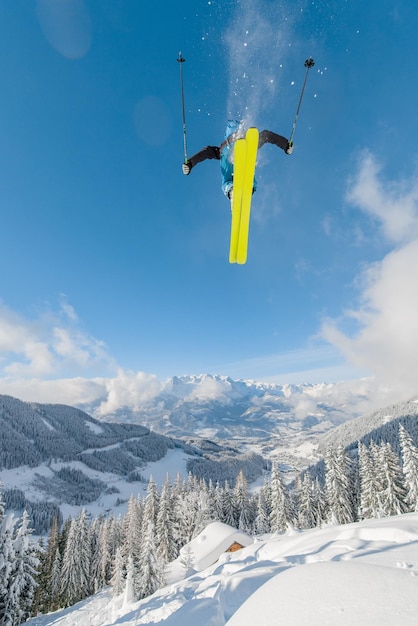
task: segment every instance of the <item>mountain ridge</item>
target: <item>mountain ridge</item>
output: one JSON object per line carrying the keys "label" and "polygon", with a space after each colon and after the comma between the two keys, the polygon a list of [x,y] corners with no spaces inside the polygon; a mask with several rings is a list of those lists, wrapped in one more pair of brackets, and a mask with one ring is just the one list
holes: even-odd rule
{"label": "mountain ridge", "polygon": [[167,380],[157,395],[140,406],[133,408],[128,406],[114,410],[106,410],[106,404],[99,401],[93,404],[77,405],[88,411],[98,419],[106,422],[119,421],[139,423],[165,435],[181,437],[187,439],[198,437],[231,442],[243,448],[250,448],[268,456],[275,455],[284,455],[287,463],[298,466],[311,460],[311,453],[318,437],[336,426],[361,415],[358,408],[358,400],[360,396],[342,387],[328,383],[299,385],[264,383],[248,380],[234,380],[227,376],[208,374],[176,376]]}

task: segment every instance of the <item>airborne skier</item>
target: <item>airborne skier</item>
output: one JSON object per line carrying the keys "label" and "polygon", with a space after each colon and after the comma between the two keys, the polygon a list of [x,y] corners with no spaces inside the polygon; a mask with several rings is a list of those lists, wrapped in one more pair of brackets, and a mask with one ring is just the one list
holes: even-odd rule
{"label": "airborne skier", "polygon": [[243,122],[232,120],[228,121],[224,140],[220,146],[207,146],[188,159],[187,152],[186,123],[184,97],[182,66],[185,60],[179,52],[178,63],[179,61],[182,104],[183,137],[184,149],[184,161],[182,165],[182,170],[185,175],[189,175],[193,167],[204,160],[213,159],[220,161],[222,180],[222,192],[231,200],[231,230],[229,263],[245,264],[247,257],[249,226],[252,194],[257,189],[257,183],[254,176],[256,166],[258,149],[266,143],[274,144],[288,154],[293,153],[293,139],[309,70],[314,66],[314,61],[311,57],[305,61],[306,73],[290,137],[289,139],[268,130],[259,131],[254,127],[249,128],[245,133]]}
{"label": "airborne skier", "polygon": [[[182,168],[184,174],[189,175],[192,168],[202,161],[209,159],[213,159],[220,160],[220,164],[222,177],[222,192],[230,199],[232,199],[234,166],[233,159],[235,141],[245,137],[245,132],[243,122],[235,120],[228,120],[224,140],[220,146],[207,146],[183,163]],[[260,148],[266,143],[270,143],[275,145],[284,150],[286,154],[291,154],[293,150],[293,143],[288,141],[285,137],[268,130],[264,130],[259,133],[258,148]],[[257,189],[257,183],[254,178],[253,191]]]}

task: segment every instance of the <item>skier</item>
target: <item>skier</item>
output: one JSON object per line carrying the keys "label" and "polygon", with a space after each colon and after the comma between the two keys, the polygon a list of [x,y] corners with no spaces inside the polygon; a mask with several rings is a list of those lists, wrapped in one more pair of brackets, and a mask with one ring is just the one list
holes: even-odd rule
{"label": "skier", "polygon": [[[235,140],[245,137],[245,133],[242,121],[228,120],[224,140],[220,146],[207,146],[187,160],[182,166],[183,173],[188,176],[192,168],[199,163],[207,159],[215,159],[220,160],[222,179],[222,189],[224,194],[230,199],[232,199],[233,183],[233,151]],[[268,130],[264,130],[259,133],[259,141],[258,148],[262,147],[266,143],[270,143],[275,145],[284,150],[287,155],[293,153],[293,143],[291,143],[284,137]],[[253,191],[255,191],[257,186],[255,178]]]}

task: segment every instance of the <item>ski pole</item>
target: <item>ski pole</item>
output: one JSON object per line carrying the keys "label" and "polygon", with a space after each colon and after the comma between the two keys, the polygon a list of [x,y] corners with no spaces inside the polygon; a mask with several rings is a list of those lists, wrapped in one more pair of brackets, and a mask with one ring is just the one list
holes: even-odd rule
{"label": "ski pole", "polygon": [[304,66],[307,68],[303,85],[301,92],[299,101],[291,133],[289,140],[289,144],[293,143],[293,139],[295,132],[297,122],[302,101],[304,93],[308,75],[309,71],[314,65],[314,61],[312,57],[311,57],[305,61]]}
{"label": "ski pole", "polygon": [[184,93],[183,74],[182,69],[182,65],[185,61],[180,52],[179,51],[179,56],[176,61],[180,63],[180,81],[181,89],[182,111],[183,134],[184,154],[184,161],[186,164],[188,160],[187,149],[187,138],[186,121],[185,112]]}

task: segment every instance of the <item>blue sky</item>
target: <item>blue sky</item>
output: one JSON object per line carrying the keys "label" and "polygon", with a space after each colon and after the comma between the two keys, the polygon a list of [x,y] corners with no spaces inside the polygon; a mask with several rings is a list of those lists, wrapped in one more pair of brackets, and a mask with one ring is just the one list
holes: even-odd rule
{"label": "blue sky", "polygon": [[[246,0],[141,3],[135,0],[3,0],[0,5],[0,78],[2,85],[0,128],[0,204],[2,231],[0,286],[0,393],[11,393],[25,399],[54,400],[61,381],[73,381],[74,403],[81,388],[100,378],[123,380],[134,386],[176,375],[208,372],[280,383],[348,379],[371,373],[387,385],[395,379],[404,393],[412,390],[418,337],[417,306],[418,179],[416,139],[418,135],[416,74],[418,9],[412,0],[331,1],[325,2]],[[309,76],[296,131],[294,155],[288,156],[269,144],[260,151],[257,174],[259,186],[253,200],[248,261],[244,267],[228,264],[230,211],[220,189],[219,163],[203,162],[186,178],[182,173],[183,148],[178,51],[187,59],[183,66],[188,150],[190,155],[205,145],[221,143],[227,118],[245,117],[248,123],[289,136],[305,73],[304,60],[311,55],[316,63]]]}

